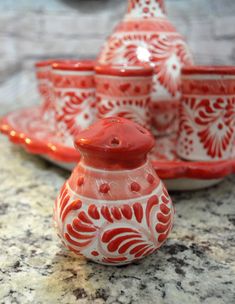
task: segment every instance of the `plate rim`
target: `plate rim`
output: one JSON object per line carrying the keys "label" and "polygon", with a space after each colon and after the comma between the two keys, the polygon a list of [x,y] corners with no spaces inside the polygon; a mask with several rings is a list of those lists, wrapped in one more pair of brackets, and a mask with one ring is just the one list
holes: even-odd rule
{"label": "plate rim", "polygon": [[[73,148],[50,141],[46,142],[32,135],[24,133],[20,130],[11,125],[8,119],[12,114],[22,115],[25,111],[30,111],[31,113],[35,113],[40,110],[40,106],[33,106],[15,110],[8,113],[0,118],[0,132],[8,137],[9,140],[13,143],[21,146],[28,152],[33,154],[42,155],[40,154],[46,155],[56,161],[67,163],[77,163],[80,159],[80,153]],[[165,179],[187,178],[196,179],[209,179],[222,178],[231,174],[235,173],[235,157],[227,160],[205,161],[198,161],[194,162],[190,161],[168,160],[152,160],[153,165],[160,178]],[[47,124],[41,120],[42,124]],[[23,120],[24,115],[22,117]]]}

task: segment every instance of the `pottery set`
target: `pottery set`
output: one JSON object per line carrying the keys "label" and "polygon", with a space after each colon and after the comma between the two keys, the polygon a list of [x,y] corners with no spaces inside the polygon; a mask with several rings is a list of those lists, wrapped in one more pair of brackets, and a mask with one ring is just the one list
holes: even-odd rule
{"label": "pottery set", "polygon": [[127,13],[124,19],[117,27],[104,46],[96,61],[52,59],[36,63],[36,75],[41,101],[40,105],[6,114],[0,121],[0,129],[13,143],[21,145],[28,151],[39,155],[67,169],[74,169],[71,175],[62,188],[54,206],[54,222],[59,236],[66,247],[77,254],[103,264],[114,265],[126,264],[144,257],[156,251],[164,242],[172,229],[174,209],[170,198],[161,178],[169,190],[188,190],[199,189],[216,184],[229,174],[235,173],[235,67],[205,67],[192,65],[192,59],[185,42],[168,20],[166,16],[163,0],[129,0]]}
{"label": "pottery set", "polygon": [[[185,42],[168,20],[165,13],[164,0],[129,0],[128,5],[128,11],[123,20],[117,27],[104,46],[96,62],[63,60],[49,60],[36,63],[36,74],[38,81],[38,88],[42,97],[41,106],[14,111],[1,119],[0,130],[10,138],[14,143],[22,145],[27,151],[37,154],[69,170],[73,169],[80,159],[80,154],[74,147],[73,141],[78,133],[98,119],[110,116],[117,116],[131,119],[150,130],[156,136],[156,144],[150,154],[150,158],[157,173],[164,181],[170,190],[188,190],[204,188],[213,185],[235,171],[235,147],[233,137],[234,130],[230,123],[229,129],[224,128],[216,132],[214,128],[208,128],[203,132],[203,128],[213,122],[220,113],[224,113],[226,109],[218,108],[217,104],[206,106],[202,109],[203,101],[197,112],[208,111],[206,115],[213,115],[204,120],[197,131],[194,121],[200,119],[194,116],[191,100],[196,93],[198,97],[210,99],[216,96],[211,88],[212,82],[217,76],[210,73],[211,77],[202,72],[194,74],[195,68],[209,70],[209,67],[200,68],[192,65],[192,60]],[[228,112],[233,113],[233,67],[228,67],[223,70],[221,66],[219,74],[220,80],[230,78],[227,82],[221,84],[220,95],[216,94],[217,98],[226,96],[223,87],[230,87],[228,94],[231,100]],[[198,91],[193,87],[197,85],[196,78],[203,83],[208,82],[209,88],[202,87]],[[212,152],[208,155],[204,147],[207,143],[211,143],[212,150],[221,149],[220,153]],[[216,137],[210,136],[209,131],[215,132]],[[187,124],[190,124],[194,131],[189,131]],[[214,149],[214,145],[223,147]],[[181,75],[182,67],[185,72]],[[202,132],[200,136],[195,133]]]}

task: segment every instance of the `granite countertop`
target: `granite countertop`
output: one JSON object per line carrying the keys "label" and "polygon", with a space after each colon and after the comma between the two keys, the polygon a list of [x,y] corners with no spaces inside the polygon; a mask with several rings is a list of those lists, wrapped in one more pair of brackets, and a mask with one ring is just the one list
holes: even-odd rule
{"label": "granite countertop", "polygon": [[180,193],[172,195],[177,210],[175,226],[170,238],[165,245],[155,254],[137,263],[128,266],[116,267],[110,267],[95,264],[66,251],[60,244],[52,227],[52,209],[54,200],[61,186],[70,173],[58,168],[36,156],[29,155],[20,148],[9,143],[5,137],[0,136],[0,282],[0,303],[66,303],[70,304],[75,303],[141,303],[167,303],[171,304],[224,303],[235,303],[235,236],[234,232],[235,218],[234,206],[235,190],[235,176],[230,176],[218,186],[203,191]]}

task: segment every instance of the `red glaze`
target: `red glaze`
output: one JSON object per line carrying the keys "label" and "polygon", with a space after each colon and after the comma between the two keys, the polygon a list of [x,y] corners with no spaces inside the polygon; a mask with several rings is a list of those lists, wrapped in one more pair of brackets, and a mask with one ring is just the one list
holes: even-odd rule
{"label": "red glaze", "polygon": [[193,65],[189,67],[184,67],[182,70],[182,75],[188,75],[199,74],[199,75],[203,74],[207,74],[211,75],[215,74],[224,75],[235,75],[235,67],[233,66],[195,66]]}
{"label": "red glaze", "polygon": [[121,65],[97,65],[95,68],[95,70],[96,74],[107,75],[117,76],[126,77],[137,76],[135,77],[142,76],[152,76],[153,74],[153,68],[146,64],[145,66],[144,64],[135,66],[136,65],[123,65],[119,64]]}
{"label": "red glaze", "polygon": [[68,71],[72,70],[77,71],[85,71],[90,70],[90,71],[94,70],[94,61],[90,60],[81,60],[83,61],[75,60],[68,60],[64,59],[66,60],[54,60],[52,63],[52,69],[57,70],[63,70]]}
{"label": "red glaze", "polygon": [[79,132],[91,125],[96,117],[95,98],[94,69],[94,62],[86,60],[79,61],[75,60],[59,60],[53,62],[52,66],[51,77],[53,85],[55,104],[55,115],[56,119],[55,123],[55,127],[60,137],[63,138],[63,142],[67,145],[73,147],[73,143],[74,139]]}
{"label": "red glaze", "polygon": [[48,122],[49,122],[54,125],[55,120],[54,99],[54,95],[51,80],[51,65],[53,61],[54,60],[43,60],[45,61],[36,62],[35,65],[35,70],[36,74],[38,91],[41,96],[42,112],[43,119]]}
{"label": "red glaze", "polygon": [[[151,102],[147,105],[150,106],[152,130],[155,136],[169,134],[177,131],[178,127],[178,108],[181,95],[181,68],[192,64],[192,59],[187,46],[183,38],[176,30],[167,18],[163,0],[128,0],[128,10],[123,19],[116,28],[105,44],[98,59],[98,64],[106,64],[111,65],[120,64],[127,65],[150,64],[154,70],[153,83],[151,97]],[[167,110],[173,108],[172,113]]]}
{"label": "red glaze", "polygon": [[82,154],[82,158],[63,187],[55,203],[54,214],[55,224],[58,234],[67,248],[99,263],[115,265],[130,263],[134,260],[142,258],[154,252],[163,244],[171,230],[173,223],[174,209],[170,197],[146,156],[154,144],[154,139],[149,132],[133,122],[122,118],[114,118],[110,117],[99,121],[78,135],[76,139],[76,144]]}
{"label": "red glaze", "polygon": [[[41,154],[46,156],[56,162],[59,162],[64,164],[74,164],[80,160],[80,153],[73,148],[63,144],[62,139],[55,134],[51,129],[49,125],[42,120],[41,114],[41,110],[38,106],[33,108],[23,109],[5,115],[0,121],[0,131],[7,136],[12,143],[22,146],[27,151],[33,154]],[[160,138],[159,137],[156,149],[153,149],[151,153],[151,159],[154,167],[157,172],[159,177],[163,179],[188,178],[197,179],[206,179],[204,180],[222,178],[235,172],[235,144],[231,159],[220,161],[199,162],[183,161],[177,157],[176,148],[177,139],[176,135],[173,135]]]}
{"label": "red glaze", "polygon": [[96,84],[96,105],[98,112],[98,118],[104,118],[112,116],[124,117],[137,123],[146,128],[150,129],[150,120],[149,105],[151,101],[152,79],[153,69],[148,65],[141,64],[143,65],[130,66],[120,65],[100,65],[95,68],[96,72],[95,80]]}
{"label": "red glaze", "polygon": [[183,96],[181,101],[180,110],[179,138],[177,144],[177,149],[178,155],[184,159],[198,161],[223,160],[228,159],[232,157],[235,134],[235,67],[209,67],[196,66],[183,70],[182,81],[182,90]]}
{"label": "red glaze", "polygon": [[56,59],[50,59],[46,60],[43,60],[35,63],[35,67],[38,68],[50,66],[55,60]]}
{"label": "red glaze", "polygon": [[118,167],[117,164],[120,163],[122,169],[136,166],[146,161],[146,154],[153,148],[155,141],[149,131],[129,120],[117,117],[110,117],[98,121],[89,128],[79,133],[75,140],[75,144],[84,157],[87,164],[91,164],[96,167],[105,166],[105,165]]}

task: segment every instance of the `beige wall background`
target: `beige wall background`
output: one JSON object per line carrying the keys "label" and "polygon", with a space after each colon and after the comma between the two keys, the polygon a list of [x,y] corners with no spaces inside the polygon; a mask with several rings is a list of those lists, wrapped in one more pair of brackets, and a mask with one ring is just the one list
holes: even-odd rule
{"label": "beige wall background", "polygon": [[[0,0],[0,56],[1,60],[0,69],[0,114],[10,109],[38,102],[33,71],[33,63],[37,60],[50,57],[72,57],[76,58],[95,57],[106,37],[110,34],[114,27],[122,17],[126,9],[127,0],[35,0]],[[186,38],[191,49],[196,63],[201,64],[235,64],[235,0],[165,0],[169,18],[177,28]]]}

